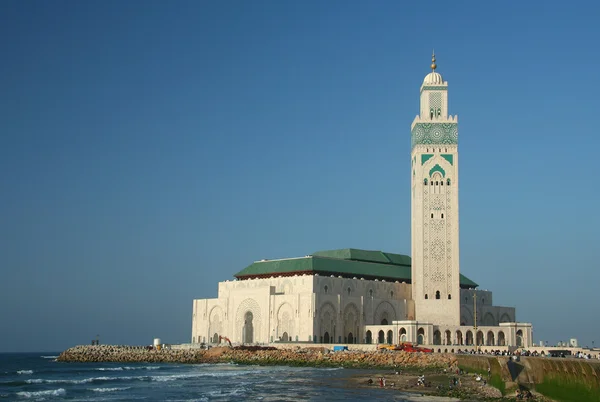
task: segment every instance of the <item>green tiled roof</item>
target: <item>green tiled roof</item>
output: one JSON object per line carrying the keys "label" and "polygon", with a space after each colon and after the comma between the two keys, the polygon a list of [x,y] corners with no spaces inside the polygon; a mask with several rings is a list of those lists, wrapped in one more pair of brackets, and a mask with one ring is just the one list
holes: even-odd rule
{"label": "green tiled roof", "polygon": [[[338,250],[318,251],[309,256],[297,258],[274,260],[264,260],[255,262],[236,274],[235,278],[244,279],[284,274],[302,273],[351,277],[370,279],[380,279],[411,282],[411,260],[409,256],[378,251],[351,249],[340,249]],[[461,274],[460,279],[460,287],[477,287],[477,284]]]}

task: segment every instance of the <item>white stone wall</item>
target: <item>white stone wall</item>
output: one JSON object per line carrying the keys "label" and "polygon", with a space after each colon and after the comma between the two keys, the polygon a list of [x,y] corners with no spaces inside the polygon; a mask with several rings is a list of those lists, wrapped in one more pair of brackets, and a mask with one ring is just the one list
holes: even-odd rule
{"label": "white stone wall", "polygon": [[410,284],[404,283],[341,278],[333,276],[329,277],[315,276],[315,305],[317,306],[314,327],[315,331],[313,341],[316,337],[317,342],[365,343],[365,337],[364,326],[384,322],[390,323],[394,320],[403,319],[414,315],[414,304],[410,298],[411,294]]}
{"label": "white stone wall", "polygon": [[[492,291],[482,290],[461,289],[461,325],[472,326],[474,325],[475,316],[474,311],[476,306],[477,312],[477,325],[490,326],[496,326],[504,322],[516,322],[516,311],[514,307],[493,306]],[[474,296],[476,296],[476,304],[474,301]]]}
{"label": "white stone wall", "polygon": [[[242,281],[228,281],[219,283],[218,299],[194,300],[193,309],[192,342],[214,341],[214,334],[228,337],[233,343],[265,343],[285,337],[290,340],[307,341],[312,334],[312,292],[314,277],[306,275],[300,276],[259,279]],[[248,313],[252,313],[251,332],[245,331],[248,326]]]}
{"label": "white stone wall", "polygon": [[[251,343],[266,343],[277,341],[332,343],[378,343],[380,330],[384,332],[384,342],[387,343],[391,332],[392,343],[404,341],[433,345],[445,345],[448,341],[447,331],[450,331],[450,345],[475,345],[477,332],[482,332],[485,346],[493,338],[492,345],[501,346],[498,341],[501,331],[505,346],[517,346],[517,330],[522,330],[521,338],[524,346],[531,346],[531,324],[515,324],[515,308],[492,306],[492,291],[477,291],[478,307],[478,331],[474,331],[472,309],[472,290],[461,290],[461,307],[468,322],[461,326],[413,319],[415,312],[415,302],[409,297],[412,293],[410,284],[404,283],[305,275],[301,276],[223,282],[219,284],[219,298],[193,300],[192,343],[213,342],[219,335],[228,337],[233,343],[249,343],[244,336],[245,314],[252,312],[253,337]],[[498,326],[500,317],[509,317],[511,323]],[[493,317],[494,323],[486,322],[488,313]],[[468,333],[472,334],[472,339],[467,339]]]}

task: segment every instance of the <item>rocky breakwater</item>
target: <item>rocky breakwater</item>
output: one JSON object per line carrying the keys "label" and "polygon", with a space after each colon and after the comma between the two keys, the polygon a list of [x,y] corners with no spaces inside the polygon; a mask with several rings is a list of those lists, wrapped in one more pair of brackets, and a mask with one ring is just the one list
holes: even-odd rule
{"label": "rocky breakwater", "polygon": [[414,353],[399,351],[379,351],[373,352],[349,351],[331,352],[324,348],[310,348],[312,347],[289,349],[252,348],[235,348],[217,347],[206,350],[191,349],[185,350],[157,350],[138,347],[101,345],[73,347],[61,353],[57,360],[64,362],[145,362],[154,363],[158,362],[175,363],[226,363],[326,367],[367,368],[445,368],[457,366],[456,356],[449,354]]}

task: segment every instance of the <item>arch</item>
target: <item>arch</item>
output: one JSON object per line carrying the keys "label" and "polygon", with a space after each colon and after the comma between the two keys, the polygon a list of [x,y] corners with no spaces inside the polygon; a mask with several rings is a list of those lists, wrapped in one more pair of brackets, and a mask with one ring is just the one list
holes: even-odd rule
{"label": "arch", "polygon": [[480,331],[482,330],[478,331],[476,337],[477,335],[476,342],[476,346],[480,346],[485,344],[484,339],[484,335],[482,331]]}
{"label": "arch", "polygon": [[400,342],[406,342],[407,340],[407,332],[405,328],[403,326],[399,331],[399,338]]}
{"label": "arch", "polygon": [[321,337],[323,337],[326,331],[328,334],[328,338],[333,338],[335,335],[334,331],[335,327],[336,316],[336,312],[335,308],[332,303],[328,302],[324,302],[319,310],[319,332]]}
{"label": "arch", "polygon": [[519,347],[523,347],[524,345],[523,333],[522,330],[518,330],[516,333],[516,346]]}
{"label": "arch", "polygon": [[218,333],[214,333],[213,337],[212,337],[211,341],[216,344],[219,343],[219,337]]}
{"label": "arch", "polygon": [[385,334],[383,330],[380,330],[378,334],[378,343],[382,343],[381,344],[385,343]]}
{"label": "arch", "polygon": [[283,342],[287,342],[290,341],[290,337],[289,337],[287,332],[284,332],[281,337],[281,341]]}
{"label": "arch", "polygon": [[244,323],[242,335],[242,343],[254,343],[254,316],[251,311],[247,311],[244,316]]}
{"label": "arch", "polygon": [[446,330],[445,333],[445,344],[447,345],[451,345],[452,343],[452,339],[451,332],[450,330]]}
{"label": "arch", "polygon": [[433,336],[433,344],[436,345],[441,345],[441,333],[439,330],[435,330]]}
{"label": "arch", "polygon": [[[225,317],[223,310],[220,306],[214,306],[210,311],[208,316],[209,318],[209,324],[208,333],[215,333],[220,334],[224,333],[223,328],[223,321]],[[216,343],[218,343],[218,337]]]}
{"label": "arch", "polygon": [[367,344],[371,344],[373,343],[372,334],[372,333],[369,329],[366,334],[366,342]]}
{"label": "arch", "polygon": [[494,334],[490,329],[487,334],[487,346],[495,346],[495,338]]}
{"label": "arch", "polygon": [[513,321],[510,316],[506,313],[503,313],[500,318],[500,323],[512,322]]}
{"label": "arch", "polygon": [[[235,328],[234,330],[236,335],[235,338],[242,341],[244,343],[253,343],[255,340],[255,336],[260,337],[261,321],[261,312],[259,304],[253,298],[247,298],[240,303],[237,309],[236,315]],[[251,315],[246,314],[251,312]],[[251,335],[251,338],[247,337]]]}
{"label": "arch", "polygon": [[461,345],[463,345],[464,344],[462,331],[458,330],[456,332],[456,344]]}
{"label": "arch", "polygon": [[489,312],[488,312],[484,315],[483,320],[483,325],[486,326],[495,326],[496,324],[494,316]]}
{"label": "arch", "polygon": [[428,299],[428,294],[425,294],[425,299]]}
{"label": "arch", "polygon": [[441,295],[440,297],[440,291],[438,291],[440,290],[436,291],[435,297],[436,299],[440,299]]}
{"label": "arch", "polygon": [[330,336],[328,332],[325,332],[323,336],[323,343],[329,343],[330,341]]}
{"label": "arch", "polygon": [[[343,320],[343,334],[357,334],[359,330],[359,326],[360,314],[357,306],[353,303],[349,303],[344,309]],[[352,343],[351,340],[347,342]]]}
{"label": "arch", "polygon": [[347,338],[347,342],[350,344],[355,343],[354,340],[354,338],[352,332],[349,332]]}
{"label": "arch", "polygon": [[499,331],[498,334],[498,346],[506,346],[506,342],[505,335],[503,331]]}
{"label": "arch", "polygon": [[388,325],[388,322],[386,318],[385,318],[383,319],[382,319],[380,324],[383,325]]}
{"label": "arch", "polygon": [[388,325],[382,323],[385,318],[389,322],[397,320],[396,312],[392,304],[387,301],[383,301],[379,303],[375,310],[374,317],[374,321],[376,325]]}
{"label": "arch", "polygon": [[352,295],[356,295],[356,284],[354,280],[352,279],[345,279],[343,283],[342,290],[343,294],[345,294],[349,296]]}
{"label": "arch", "polygon": [[417,343],[420,344],[425,344],[426,340],[424,328],[422,327],[418,329],[417,334]]}
{"label": "arch", "polygon": [[277,319],[276,324],[277,325],[276,332],[277,335],[282,334],[286,332],[289,334],[294,333],[294,314],[292,306],[288,302],[284,302],[279,305],[276,311],[277,311],[276,315]]}
{"label": "arch", "polygon": [[393,342],[393,332],[392,330],[388,330],[387,335],[387,342],[388,344],[392,344]]}
{"label": "arch", "polygon": [[466,333],[466,341],[465,345],[473,345],[474,343],[473,338],[473,334],[471,330],[468,330]]}
{"label": "arch", "polygon": [[443,178],[444,176],[445,178],[445,172],[443,168],[438,164],[437,164],[429,171],[429,175],[430,179],[432,177],[434,173],[439,172]]}

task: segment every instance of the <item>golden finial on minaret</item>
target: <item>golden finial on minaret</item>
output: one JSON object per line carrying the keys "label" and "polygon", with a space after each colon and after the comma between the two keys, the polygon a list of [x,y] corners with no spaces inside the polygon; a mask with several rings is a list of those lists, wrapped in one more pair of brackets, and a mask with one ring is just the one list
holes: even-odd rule
{"label": "golden finial on minaret", "polygon": [[436,62],[435,54],[433,50],[432,57],[432,63],[431,65],[432,71],[435,71],[436,67],[437,67]]}

